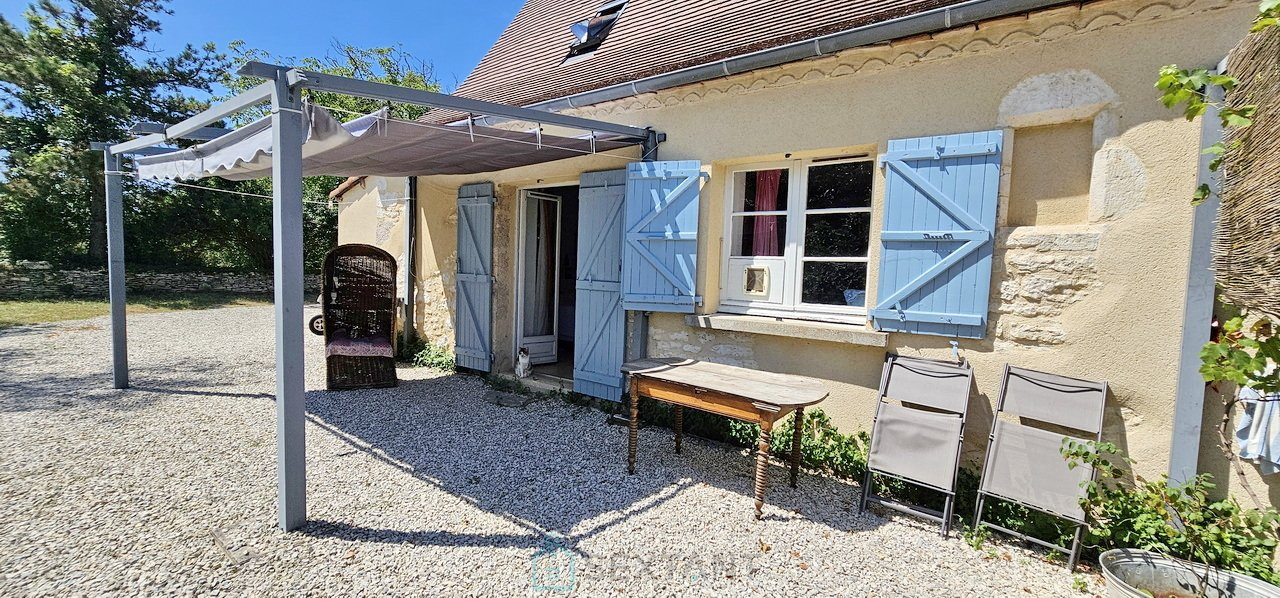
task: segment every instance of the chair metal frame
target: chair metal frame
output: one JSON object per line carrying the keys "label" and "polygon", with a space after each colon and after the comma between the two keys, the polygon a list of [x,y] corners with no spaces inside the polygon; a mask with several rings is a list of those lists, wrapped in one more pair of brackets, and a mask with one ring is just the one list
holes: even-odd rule
{"label": "chair metal frame", "polygon": [[[966,387],[970,390],[965,399],[963,411],[959,412],[931,407],[940,412],[960,415],[960,433],[956,441],[956,454],[950,488],[944,488],[907,478],[901,475],[877,469],[870,464],[870,445],[868,449],[868,460],[859,505],[859,513],[864,512],[870,502],[899,512],[939,523],[943,538],[948,537],[954,512],[959,465],[963,448],[964,431],[967,421],[968,406],[973,387],[973,368],[965,359],[958,362],[902,356],[890,353],[886,355],[881,377],[876,411],[872,426],[872,434],[876,434],[877,424],[880,420],[881,410],[888,400],[903,401],[887,396],[893,366],[900,359],[963,368],[967,379]],[[940,492],[945,495],[945,503],[942,511],[905,503],[875,494],[873,484],[875,475],[890,477],[910,484]]]}
{"label": "chair metal frame", "polygon": [[[1100,442],[1102,438],[1107,396],[1110,390],[1107,381],[1099,382],[1070,377],[1024,368],[1016,368],[1006,363],[1002,378],[998,403],[992,421],[983,473],[979,483],[974,519],[974,527],[986,527],[1020,539],[1020,540],[1068,555],[1068,570],[1074,571],[1079,561],[1082,547],[1083,534],[1088,525],[1084,518],[1078,520],[1017,499],[1011,498],[985,489],[987,481],[986,475],[993,458],[992,448],[996,441],[996,428],[1006,404],[1009,375],[1019,375],[1015,370],[1056,376],[1082,383],[1080,392],[1101,391],[1102,402],[1098,410],[1098,419],[1095,429],[1094,440]],[[993,523],[982,521],[982,514],[988,496],[1071,522],[1075,524],[1073,539],[1070,547],[1063,547]],[[1046,421],[1019,414],[1020,418],[1084,432],[1089,431]],[[1098,473],[1094,469],[1089,480],[1096,482]]]}

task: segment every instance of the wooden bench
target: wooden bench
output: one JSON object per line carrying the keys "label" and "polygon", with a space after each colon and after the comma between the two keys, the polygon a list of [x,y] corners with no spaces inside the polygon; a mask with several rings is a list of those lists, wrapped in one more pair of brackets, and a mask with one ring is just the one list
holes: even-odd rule
{"label": "wooden bench", "polygon": [[630,378],[630,421],[628,455],[628,472],[634,475],[638,440],[638,400],[642,396],[674,405],[675,425],[675,452],[680,454],[683,432],[683,408],[688,407],[756,424],[760,427],[755,466],[755,519],[761,519],[766,487],[766,474],[773,424],[793,411],[797,414],[790,461],[790,486],[796,487],[799,466],[803,417],[805,407],[819,403],[829,395],[827,389],[816,380],[799,376],[780,374],[688,359],[672,358],[651,358],[624,363],[623,370]]}

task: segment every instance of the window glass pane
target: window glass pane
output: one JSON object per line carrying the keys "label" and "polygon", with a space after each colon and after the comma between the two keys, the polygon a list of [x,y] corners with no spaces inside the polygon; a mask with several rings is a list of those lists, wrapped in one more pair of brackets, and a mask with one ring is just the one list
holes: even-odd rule
{"label": "window glass pane", "polygon": [[558,258],[556,251],[558,205],[553,201],[530,197],[525,203],[524,277],[523,334],[527,336],[543,336],[553,334],[556,284],[556,265]]}
{"label": "window glass pane", "polygon": [[731,256],[782,256],[786,246],[786,216],[733,216],[732,245]]}
{"label": "window glass pane", "polygon": [[859,262],[807,262],[803,263],[801,299],[802,303],[865,307],[865,296],[867,264]]}
{"label": "window glass pane", "polygon": [[805,241],[804,254],[808,257],[866,257],[869,243],[870,214],[865,212],[855,213],[807,214],[805,221]]}
{"label": "window glass pane", "polygon": [[808,172],[807,209],[869,207],[871,203],[873,165],[871,161],[862,161],[811,166]]}
{"label": "window glass pane", "polygon": [[736,172],[734,181],[735,197],[733,210],[737,212],[748,211],[786,211],[789,173],[788,169]]}

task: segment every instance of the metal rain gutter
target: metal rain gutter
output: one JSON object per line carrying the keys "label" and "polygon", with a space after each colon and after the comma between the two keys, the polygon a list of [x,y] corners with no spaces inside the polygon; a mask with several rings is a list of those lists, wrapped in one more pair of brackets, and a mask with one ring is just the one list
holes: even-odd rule
{"label": "metal rain gutter", "polygon": [[[637,96],[643,94],[831,54],[845,50],[943,30],[1019,13],[1030,12],[1062,4],[1071,4],[1070,0],[973,0],[968,2],[896,18],[806,40],[657,75],[551,100],[530,104],[526,108],[556,112]],[[492,125],[510,120],[487,117],[475,120],[479,124]]]}

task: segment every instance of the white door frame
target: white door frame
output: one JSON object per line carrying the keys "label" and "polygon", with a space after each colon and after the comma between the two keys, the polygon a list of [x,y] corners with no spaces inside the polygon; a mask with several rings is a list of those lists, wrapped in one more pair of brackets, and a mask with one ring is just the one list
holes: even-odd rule
{"label": "white door frame", "polygon": [[[558,361],[559,324],[561,240],[563,236],[563,199],[558,196],[537,192],[539,188],[559,187],[569,185],[542,185],[520,189],[517,210],[516,281],[515,314],[514,323],[513,364],[518,358],[519,348],[525,344],[523,325],[525,306],[525,252],[527,231],[526,212],[529,198],[536,195],[539,201],[554,201],[557,207],[556,214],[556,231],[554,268],[555,272],[553,277],[555,288],[552,309],[551,360],[540,359],[532,363],[553,363]],[[545,337],[533,337],[545,342]]]}

